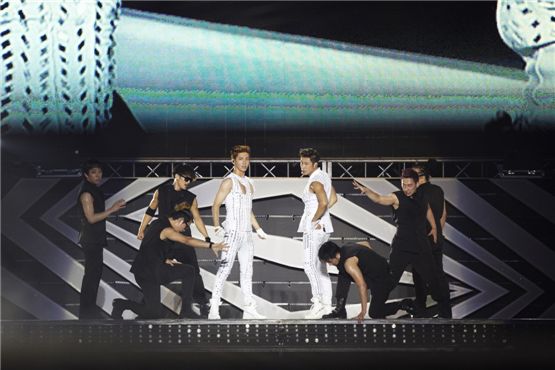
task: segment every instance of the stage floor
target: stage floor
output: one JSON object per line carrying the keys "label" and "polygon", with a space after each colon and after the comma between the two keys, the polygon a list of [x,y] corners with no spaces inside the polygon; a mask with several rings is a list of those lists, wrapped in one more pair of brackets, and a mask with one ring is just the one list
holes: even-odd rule
{"label": "stage floor", "polygon": [[282,369],[315,367],[320,368],[399,368],[440,365],[455,368],[525,368],[530,369],[553,368],[555,343],[555,320],[514,320],[508,321],[478,320],[407,319],[403,320],[367,320],[360,324],[351,320],[220,320],[216,321],[188,320],[115,321],[111,320],[79,321],[2,321],[2,369],[15,368],[89,368],[93,369],[130,368],[218,368],[259,369],[278,368]]}

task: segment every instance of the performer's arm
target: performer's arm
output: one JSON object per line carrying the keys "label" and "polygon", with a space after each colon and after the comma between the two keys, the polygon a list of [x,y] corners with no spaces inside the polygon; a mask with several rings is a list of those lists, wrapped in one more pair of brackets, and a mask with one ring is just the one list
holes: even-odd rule
{"label": "performer's arm", "polygon": [[337,201],[337,196],[335,188],[332,185],[331,189],[330,196],[328,204],[328,209],[331,209],[333,206]]}
{"label": "performer's arm", "polygon": [[199,211],[197,199],[195,198],[191,207],[191,211],[194,221],[195,225],[201,234],[206,238],[209,236],[202,218]]}
{"label": "performer's arm", "polygon": [[196,248],[203,248],[212,249],[215,251],[227,250],[227,246],[223,243],[217,243],[202,241],[198,239],[192,237],[186,236],[170,227],[166,227],[161,233],[160,237],[162,240],[169,239],[169,240]]}
{"label": "performer's arm", "polygon": [[[319,181],[315,181],[310,184],[310,188],[316,196],[318,201],[318,207],[311,221],[314,223],[318,222],[324,214],[328,208],[328,200],[323,186]],[[316,227],[320,228],[321,226]]]}
{"label": "performer's arm", "polygon": [[430,207],[428,206],[426,217],[431,227],[431,229],[429,233],[428,232],[428,236],[432,236],[434,243],[437,243],[437,229],[434,217]]}
{"label": "performer's arm", "polygon": [[89,224],[94,224],[104,220],[112,214],[125,207],[125,200],[121,199],[117,201],[108,209],[102,212],[98,213],[94,213],[94,203],[92,195],[87,192],[83,192],[80,197],[80,201],[83,211],[84,215],[86,219]]}
{"label": "performer's arm", "polygon": [[137,239],[142,240],[144,237],[144,233],[148,224],[149,224],[153,217],[158,207],[158,191],[157,189],[154,193],[150,203],[144,215],[143,216],[137,235]]}
{"label": "performer's arm", "polygon": [[396,196],[392,193],[388,195],[381,195],[375,192],[363,185],[353,180],[353,185],[355,189],[359,190],[361,193],[365,195],[371,200],[375,203],[386,206],[398,206],[398,200]]}
{"label": "performer's arm", "polygon": [[212,207],[212,213],[213,223],[214,227],[220,227],[220,215],[219,217],[220,208],[227,195],[229,194],[232,188],[232,180],[228,178],[228,179],[223,180],[217,193],[214,200]]}
{"label": "performer's arm", "polygon": [[368,297],[368,288],[361,271],[358,265],[358,257],[350,257],[345,262],[345,270],[352,278],[355,284],[357,285],[361,302],[361,312],[355,317],[359,322],[363,321],[367,311]]}

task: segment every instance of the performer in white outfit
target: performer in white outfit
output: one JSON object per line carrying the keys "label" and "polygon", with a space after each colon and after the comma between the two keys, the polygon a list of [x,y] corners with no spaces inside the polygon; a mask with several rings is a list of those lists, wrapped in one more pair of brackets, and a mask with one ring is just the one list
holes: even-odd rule
{"label": "performer in white outfit", "polygon": [[303,233],[304,261],[304,270],[308,277],[311,287],[313,305],[306,316],[307,319],[319,319],[324,315],[332,312],[332,290],[331,281],[327,271],[327,266],[318,257],[318,252],[321,245],[328,241],[330,235],[333,231],[329,209],[337,200],[336,194],[328,174],[318,168],[320,156],[314,148],[300,149],[300,164],[302,175],[310,177],[303,193],[302,198],[305,206],[298,230]]}
{"label": "performer in white outfit", "polygon": [[[253,182],[245,174],[250,164],[250,147],[243,145],[236,145],[231,151],[231,159],[234,166],[232,173],[223,180],[217,193],[212,208],[212,214],[216,235],[224,238],[224,243],[228,245],[229,249],[221,254],[221,262],[216,275],[214,287],[212,293],[211,305],[208,318],[212,320],[220,318],[219,309],[223,286],[232,269],[237,254],[240,266],[240,284],[244,298],[243,319],[262,319],[266,318],[256,311],[256,305],[252,291],[253,257],[254,247],[252,237],[252,226],[261,239],[265,239],[267,236],[258,223],[252,211],[252,200],[254,192]],[[223,230],[220,224],[219,208],[225,201],[226,219],[223,224]]]}

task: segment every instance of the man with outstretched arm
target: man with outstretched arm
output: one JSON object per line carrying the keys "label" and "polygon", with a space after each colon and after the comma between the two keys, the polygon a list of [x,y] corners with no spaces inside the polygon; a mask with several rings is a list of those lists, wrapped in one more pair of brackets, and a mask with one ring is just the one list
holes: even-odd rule
{"label": "man with outstretched arm", "polygon": [[[173,179],[172,183],[166,183],[160,186],[154,193],[151,201],[144,215],[137,234],[137,239],[142,240],[147,227],[156,214],[156,210],[158,210],[158,217],[165,218],[172,212],[176,210],[185,210],[191,213],[196,227],[204,237],[206,242],[210,242],[210,238],[207,231],[199,211],[197,199],[195,194],[188,190],[189,185],[196,180],[196,175],[194,169],[190,166],[182,164],[176,166],[173,170]],[[173,248],[173,258],[184,264],[188,264],[193,266],[196,275],[193,296],[194,300],[199,304],[199,308],[202,316],[207,317],[209,309],[208,304],[208,300],[203,280],[200,274],[200,269],[196,252],[194,248],[184,248],[177,245]],[[184,230],[184,235],[191,236],[191,230],[189,227]]]}
{"label": "man with outstretched arm", "polygon": [[[430,288],[432,297],[438,304],[441,312],[449,302],[449,297],[444,291],[440,290],[436,279],[434,279],[436,266],[432,254],[432,247],[428,239],[430,235],[433,242],[437,243],[437,230],[434,217],[427,201],[417,190],[418,175],[411,167],[403,170],[401,177],[401,183],[402,191],[397,191],[384,196],[379,194],[353,180],[354,188],[359,190],[375,203],[392,207],[395,221],[397,225],[397,230],[392,242],[389,263],[394,283],[398,283],[406,267],[410,265],[419,272],[425,282]],[[427,222],[430,226],[431,231],[427,232]]]}
{"label": "man with outstretched arm", "polygon": [[134,312],[142,319],[154,319],[163,317],[163,310],[160,300],[160,286],[177,280],[181,281],[181,295],[182,303],[179,318],[200,318],[192,309],[192,294],[196,273],[193,266],[184,264],[173,258],[171,249],[177,244],[182,248],[209,248],[215,252],[227,250],[225,244],[202,241],[182,234],[187,227],[192,215],[187,211],[174,211],[167,217],[161,218],[153,222],[147,229],[143,238],[137,255],[131,267],[131,272],[135,275],[135,279],[143,292],[144,298],[142,303],[121,299],[114,299],[113,304],[112,318],[121,319],[124,311],[128,309]]}

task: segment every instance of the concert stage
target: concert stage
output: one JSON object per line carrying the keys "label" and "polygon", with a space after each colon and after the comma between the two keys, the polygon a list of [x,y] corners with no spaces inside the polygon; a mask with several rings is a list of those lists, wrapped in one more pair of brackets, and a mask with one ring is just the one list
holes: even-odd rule
{"label": "concert stage", "polygon": [[555,320],[513,320],[509,321],[481,320],[406,319],[402,320],[367,320],[360,325],[351,320],[248,320],[193,321],[189,320],[114,321],[2,321],[2,369],[39,368],[119,369],[132,368],[186,369],[231,368],[245,369],[334,368],[403,368],[447,366],[452,368],[519,368],[536,369],[553,367],[555,340]]}

